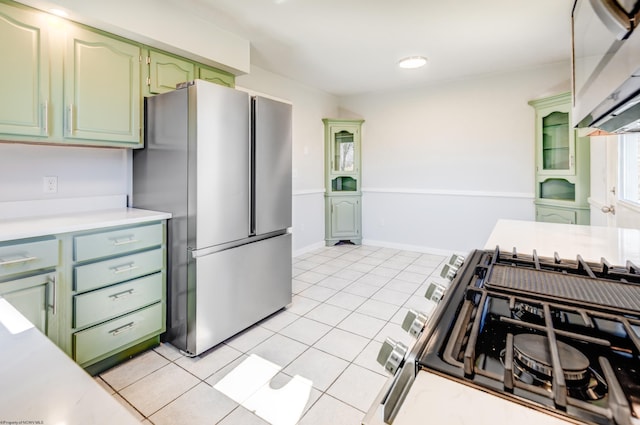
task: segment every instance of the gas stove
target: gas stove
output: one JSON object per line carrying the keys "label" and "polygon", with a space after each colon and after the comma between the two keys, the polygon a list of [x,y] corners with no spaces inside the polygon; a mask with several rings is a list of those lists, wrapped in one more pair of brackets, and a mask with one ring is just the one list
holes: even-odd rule
{"label": "gas stove", "polygon": [[[495,250],[475,250],[461,263],[459,256],[446,266],[441,275],[454,278],[431,317],[410,311],[404,327],[418,337],[411,348],[390,340],[385,341],[379,360],[396,376],[383,400],[385,421],[391,423],[416,374],[421,371],[427,371],[506,399],[574,422],[596,424],[637,424],[640,417],[640,268],[630,262],[622,266],[613,266],[604,259],[598,263],[584,261],[580,256],[574,259],[539,257],[536,253],[524,254],[514,251],[501,251],[497,246]],[[388,352],[392,362],[383,361]]]}

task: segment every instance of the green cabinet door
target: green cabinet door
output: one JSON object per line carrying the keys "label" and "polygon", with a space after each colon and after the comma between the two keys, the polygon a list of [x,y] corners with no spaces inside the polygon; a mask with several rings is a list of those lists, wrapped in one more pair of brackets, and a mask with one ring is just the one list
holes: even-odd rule
{"label": "green cabinet door", "polygon": [[64,70],[64,139],[80,139],[115,142],[122,144],[136,145],[141,143],[140,128],[141,113],[140,90],[140,49],[138,45],[129,43],[78,27],[71,27],[66,42]]}
{"label": "green cabinet door", "polygon": [[50,337],[55,343],[56,330],[55,311],[56,294],[55,293],[55,274],[54,272],[0,283],[0,297],[4,298],[26,318],[43,333]]}
{"label": "green cabinet door", "polygon": [[334,196],[329,198],[329,205],[330,209],[329,214],[330,219],[329,228],[330,230],[327,239],[335,240],[336,242],[340,240],[350,240],[355,243],[361,239],[360,230],[360,219],[361,215],[360,196]]}
{"label": "green cabinet door", "polygon": [[159,94],[174,90],[177,84],[193,80],[195,77],[195,66],[192,62],[153,50],[149,50],[147,58],[148,70],[148,77],[146,83],[145,95],[152,95]]}
{"label": "green cabinet door", "polygon": [[235,77],[231,74],[212,68],[210,68],[199,65],[197,70],[199,79],[234,88],[235,84]]}
{"label": "green cabinet door", "polygon": [[46,27],[41,25],[42,15],[29,10],[0,3],[0,55],[2,62],[0,69],[0,91],[2,98],[0,102],[0,134],[46,137],[49,107],[49,74],[48,37]]}

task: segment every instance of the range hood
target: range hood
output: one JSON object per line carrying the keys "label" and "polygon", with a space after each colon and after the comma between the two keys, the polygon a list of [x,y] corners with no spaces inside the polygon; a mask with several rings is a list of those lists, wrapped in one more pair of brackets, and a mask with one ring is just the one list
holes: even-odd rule
{"label": "range hood", "polygon": [[572,59],[574,103],[573,108],[573,125],[578,128],[589,127],[612,133],[640,132],[640,27],[640,0],[575,0],[572,15]]}

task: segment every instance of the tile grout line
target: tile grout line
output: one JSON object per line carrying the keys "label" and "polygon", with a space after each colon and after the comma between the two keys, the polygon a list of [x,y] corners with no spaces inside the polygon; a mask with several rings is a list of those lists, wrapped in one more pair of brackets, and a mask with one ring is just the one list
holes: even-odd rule
{"label": "tile grout line", "polygon": [[[154,350],[154,352],[169,362],[166,365],[151,372],[145,376],[158,371],[172,363],[198,380],[196,384],[179,395],[165,405],[158,409],[147,417],[131,404],[120,392],[115,390],[109,383],[100,377],[108,386],[130,406],[136,411],[146,420],[153,423],[149,418],[203,382],[210,387],[213,386],[205,381],[235,361],[275,335],[279,335],[305,345],[305,349],[281,368],[279,373],[290,376],[283,370],[312,348],[347,362],[347,366],[328,384],[324,390],[320,390],[313,386],[320,394],[317,399],[307,407],[300,419],[301,420],[311,411],[321,397],[325,395],[339,401],[352,408],[362,413],[360,409],[328,393],[328,390],[336,383],[349,367],[355,366],[380,376],[387,377],[383,374],[354,362],[361,355],[372,342],[380,343],[375,339],[379,332],[390,324],[400,326],[396,323],[392,322],[393,319],[412,297],[417,296],[416,294],[426,282],[441,265],[446,258],[441,259],[437,264],[421,283],[418,283],[416,290],[409,294],[407,292],[386,288],[389,290],[408,295],[407,301],[400,305],[392,304],[372,297],[387,286],[391,282],[396,279],[398,275],[404,271],[424,255],[433,255],[439,257],[443,257],[439,255],[424,253],[416,253],[416,256],[408,256],[402,255],[403,250],[395,250],[384,258],[376,257],[375,253],[379,253],[386,248],[369,249],[368,246],[366,255],[358,255],[359,258],[353,258],[343,261],[350,261],[350,264],[342,266],[332,273],[328,274],[316,271],[315,273],[325,276],[314,283],[307,282],[295,278],[303,273],[310,272],[319,267],[326,266],[329,262],[340,259],[347,254],[363,249],[361,245],[351,247],[342,254],[331,256],[322,255],[322,252],[332,248],[333,247],[327,247],[304,254],[305,258],[297,260],[295,257],[291,268],[296,269],[295,265],[301,261],[307,261],[310,263],[316,263],[308,259],[320,256],[327,258],[327,260],[308,269],[297,269],[301,272],[292,277],[292,280],[297,280],[310,286],[296,293],[292,292],[292,296],[299,296],[319,303],[309,310],[301,314],[295,313],[290,313],[298,316],[295,320],[275,331],[262,327],[265,329],[274,333],[266,339],[243,351],[229,345],[229,347],[241,353],[240,355],[219,368],[203,379],[202,379],[175,362],[183,357],[178,357],[173,360]],[[335,329],[339,330],[368,340],[364,346],[350,361],[313,346],[330,332]],[[330,326],[330,329],[317,339],[311,345],[281,333],[281,331],[300,319],[301,317],[323,325]],[[371,338],[359,334],[345,329],[338,328],[338,326],[354,313],[356,312],[367,317],[373,318],[384,322],[382,328]],[[372,267],[366,272],[357,271],[363,274],[354,280],[346,279],[350,282],[339,290],[324,286],[320,283],[330,277],[340,278],[335,274],[348,269],[366,258],[373,258],[383,261],[377,265],[365,263],[361,263]],[[333,326],[318,320],[306,316],[322,305],[343,309],[349,313]],[[359,312],[356,310],[369,300],[375,300],[396,307],[396,312],[388,319],[382,319],[379,317]],[[343,291],[345,289],[357,282],[367,275],[388,278],[382,286],[373,285],[363,282],[360,283],[377,289],[367,297]],[[350,309],[328,303],[327,300],[340,293],[357,296],[364,298],[362,302]],[[387,267],[398,272],[392,276],[379,275],[370,272],[379,267],[385,267],[384,264],[398,256],[404,257],[411,260],[401,268]],[[335,291],[332,295],[322,301],[300,295],[305,290],[317,286]],[[219,421],[223,421],[242,405],[236,403],[236,406]],[[259,326],[269,318],[264,319],[248,329],[252,329],[256,326]],[[122,390],[128,387],[134,383],[133,381],[121,389]],[[410,284],[417,282],[412,282],[399,279]],[[274,315],[286,310],[286,308],[275,313]],[[145,377],[143,377],[135,381],[136,383]]]}

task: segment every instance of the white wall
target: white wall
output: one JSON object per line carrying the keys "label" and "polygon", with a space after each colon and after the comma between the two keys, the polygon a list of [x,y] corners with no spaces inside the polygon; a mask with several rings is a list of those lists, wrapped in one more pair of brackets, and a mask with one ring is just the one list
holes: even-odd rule
{"label": "white wall", "polygon": [[[0,143],[0,209],[3,202],[45,200],[120,195],[126,195],[129,189],[130,171],[127,151],[122,149],[52,146]],[[58,193],[43,193],[43,176],[58,176]]]}
{"label": "white wall", "polygon": [[322,245],[324,241],[324,131],[322,118],[338,116],[338,99],[334,96],[256,67],[252,66],[250,74],[236,78],[236,85],[292,102],[293,118],[293,252],[297,254]]}
{"label": "white wall", "polygon": [[341,116],[364,118],[362,149],[363,225],[364,242],[427,250],[442,249],[466,251],[483,245],[497,219],[504,218],[532,220],[534,216],[534,111],[526,101],[570,90],[570,63],[561,63],[537,68],[447,83],[395,93],[362,95],[341,98]]}

